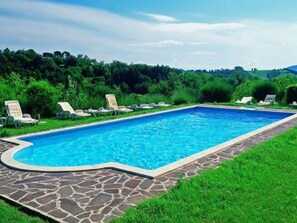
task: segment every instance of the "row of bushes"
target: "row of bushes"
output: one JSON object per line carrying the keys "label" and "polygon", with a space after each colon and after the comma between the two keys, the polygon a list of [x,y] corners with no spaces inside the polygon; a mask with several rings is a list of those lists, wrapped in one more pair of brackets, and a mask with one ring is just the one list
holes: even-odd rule
{"label": "row of bushes", "polygon": [[[283,84],[282,86],[276,84],[270,81],[259,81],[255,83],[249,82],[251,81],[247,81],[242,84],[243,85],[238,86],[234,93],[233,94],[233,101],[240,99],[245,96],[253,96],[254,100],[257,101],[264,100],[267,94],[274,94],[276,95],[276,99],[280,104],[284,106],[288,105],[294,101],[297,101],[297,86],[296,82],[291,82],[286,84],[288,85]],[[226,91],[230,97],[230,91]]]}
{"label": "row of bushes", "polygon": [[117,89],[110,88],[106,85],[100,86],[101,90],[94,94],[81,90],[74,81],[70,80],[67,87],[60,85],[53,86],[49,82],[44,80],[38,81],[31,79],[27,81],[23,80],[17,74],[13,74],[7,79],[0,78],[0,101],[1,105],[0,113],[0,117],[5,115],[4,101],[9,100],[19,100],[20,103],[24,112],[29,113],[36,117],[38,113],[43,117],[52,117],[58,110],[57,101],[68,101],[75,109],[80,108],[86,109],[93,108],[105,107],[106,104],[104,95],[112,93],[115,94],[120,105],[124,105],[139,104],[163,101],[169,103],[181,104],[186,103],[193,103],[197,102],[198,98],[194,96],[195,92],[191,89],[180,89],[174,92],[170,97],[163,94],[148,94],[144,95],[136,94],[126,94]]}
{"label": "row of bushes", "polygon": [[[0,102],[2,105],[5,100],[15,99],[19,100],[24,111],[34,115],[40,114],[44,117],[50,117],[54,115],[57,110],[57,101],[68,101],[75,108],[94,108],[105,107],[104,94],[114,93],[117,97],[118,103],[124,105],[138,104],[164,101],[168,103],[179,104],[205,102],[228,102],[237,100],[245,96],[253,96],[256,101],[263,100],[267,94],[277,94],[277,101],[284,105],[297,101],[297,83],[296,78],[278,78],[273,81],[245,80],[242,83],[235,87],[230,84],[227,79],[220,79],[208,80],[202,85],[187,87],[183,85],[172,87],[171,91],[162,93],[156,90],[151,93],[143,95],[133,93],[129,94],[123,93],[120,88],[112,88],[103,84],[98,84],[90,90],[88,90],[89,83],[84,83],[85,89],[83,89],[74,81],[70,77],[67,86],[60,84],[55,86],[44,80],[37,81],[34,79],[25,80],[20,78],[17,74],[12,73],[7,79],[0,78]],[[4,105],[0,115],[4,115]],[[164,90],[160,85],[155,87]]]}
{"label": "row of bushes", "polygon": [[[297,85],[290,85],[278,92],[277,86],[273,82],[269,81],[259,81],[254,85],[249,87],[251,88],[239,97],[233,99],[235,100],[240,99],[245,96],[253,96],[254,100],[259,101],[265,99],[266,95],[271,94],[276,94],[277,96],[276,100],[281,102],[282,105],[287,105],[293,102],[293,101],[297,101]],[[201,102],[228,102],[232,100],[233,92],[231,85],[227,83],[223,82],[210,82],[204,86],[201,90],[201,96],[200,98]],[[240,85],[238,88],[240,89]]]}

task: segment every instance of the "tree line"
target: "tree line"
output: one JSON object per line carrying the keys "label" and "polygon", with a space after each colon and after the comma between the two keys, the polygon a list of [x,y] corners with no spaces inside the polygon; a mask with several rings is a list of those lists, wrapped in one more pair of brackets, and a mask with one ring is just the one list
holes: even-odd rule
{"label": "tree line", "polygon": [[[0,105],[6,100],[16,99],[20,101],[24,110],[33,114],[40,114],[45,117],[50,117],[55,113],[57,101],[68,101],[76,108],[96,108],[105,106],[104,95],[110,93],[115,93],[120,103],[125,105],[163,101],[176,104],[206,102],[226,102],[239,99],[244,96],[254,95],[257,100],[262,100],[264,95],[268,93],[274,93],[278,95],[278,101],[284,105],[288,103],[286,90],[288,86],[297,84],[297,76],[292,73],[284,75],[275,75],[276,71],[270,72],[270,79],[264,79],[254,74],[255,70],[247,71],[238,66],[233,69],[208,70],[186,70],[173,68],[163,65],[129,64],[118,61],[107,63],[90,58],[85,55],[72,55],[71,53],[58,51],[39,54],[32,49],[12,51],[8,49],[0,50]],[[4,105],[0,112],[4,115]],[[259,87],[261,93],[255,93]]]}

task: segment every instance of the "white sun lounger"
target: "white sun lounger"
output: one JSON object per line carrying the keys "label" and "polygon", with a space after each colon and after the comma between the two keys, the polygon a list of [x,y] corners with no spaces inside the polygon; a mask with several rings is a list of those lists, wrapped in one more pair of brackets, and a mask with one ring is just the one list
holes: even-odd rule
{"label": "white sun lounger", "polygon": [[128,108],[134,110],[132,111],[137,111],[141,109],[138,105],[134,104],[130,105],[132,106],[128,106]]}
{"label": "white sun lounger", "polygon": [[85,112],[94,115],[92,116],[96,116],[96,114],[110,114],[114,111],[113,110],[109,110],[102,107],[98,109],[91,109],[90,107],[90,109],[83,111]]}
{"label": "white sun lounger", "polygon": [[98,109],[98,112],[101,113],[108,114],[106,113],[111,113],[114,111],[107,109],[106,109],[102,107]]}
{"label": "white sun lounger", "polygon": [[7,112],[6,123],[14,123],[15,127],[19,127],[20,124],[35,124],[39,121],[37,120],[32,118],[30,114],[23,114],[20,106],[19,101],[15,100],[11,100],[9,101],[5,101],[5,107]]}
{"label": "white sun lounger", "polygon": [[71,105],[67,102],[58,102],[59,106],[61,107],[62,111],[60,115],[64,116],[68,116],[72,119],[76,119],[78,117],[88,117],[92,115],[84,112],[82,111],[84,110],[79,109],[74,111],[74,110]]}
{"label": "white sun lounger", "polygon": [[148,104],[142,104],[138,107],[141,107],[139,108],[145,110],[149,109],[153,109],[153,107]]}
{"label": "white sun lounger", "polygon": [[155,103],[150,103],[149,106],[155,108],[157,108],[159,106]]}
{"label": "white sun lounger", "polygon": [[266,105],[275,104],[276,95],[266,95],[265,99],[263,102],[262,100],[258,103],[256,104],[259,105],[264,105],[265,106]]}
{"label": "white sun lounger", "polygon": [[238,100],[234,103],[243,104],[247,104],[251,103],[253,97],[244,97],[240,100]]}
{"label": "white sun lounger", "polygon": [[164,102],[160,102],[156,105],[159,107],[166,107],[171,106],[171,104],[167,104]]}
{"label": "white sun lounger", "polygon": [[118,112],[131,112],[134,110],[124,107],[126,106],[118,106],[116,99],[114,94],[109,94],[105,95],[105,96],[107,107],[108,110],[112,110]]}

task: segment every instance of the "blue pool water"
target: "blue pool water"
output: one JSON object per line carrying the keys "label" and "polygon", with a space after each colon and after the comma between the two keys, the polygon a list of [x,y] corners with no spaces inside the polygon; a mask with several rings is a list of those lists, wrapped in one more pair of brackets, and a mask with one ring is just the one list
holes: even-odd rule
{"label": "blue pool water", "polygon": [[77,129],[29,137],[25,137],[20,139],[31,142],[35,145],[21,150],[14,155],[14,159],[23,163],[38,166],[80,166],[110,162],[116,162],[145,169],[152,170],[199,152],[229,140],[267,125],[291,115],[290,113],[283,113],[211,108],[196,107],[179,111],[172,112],[116,122],[107,124],[90,126]]}

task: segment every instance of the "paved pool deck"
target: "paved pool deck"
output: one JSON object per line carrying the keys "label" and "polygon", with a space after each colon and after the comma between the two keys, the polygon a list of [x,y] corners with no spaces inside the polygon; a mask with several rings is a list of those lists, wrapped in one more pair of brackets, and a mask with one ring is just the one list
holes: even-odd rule
{"label": "paved pool deck", "polygon": [[[79,172],[53,173],[30,172],[15,170],[7,167],[0,163],[0,198],[2,198],[21,205],[50,219],[57,222],[85,223],[92,222],[107,222],[113,218],[122,215],[127,208],[135,206],[139,202],[164,192],[172,188],[181,177],[186,178],[197,175],[202,171],[206,169],[218,167],[221,163],[227,160],[232,159],[253,146],[269,139],[297,125],[297,117],[289,122],[284,123],[278,126],[249,138],[241,142],[226,148],[218,152],[199,159],[189,164],[158,177],[154,179],[150,179],[110,169],[105,169]],[[0,140],[0,155],[7,150],[15,146],[13,143],[5,142]]]}

